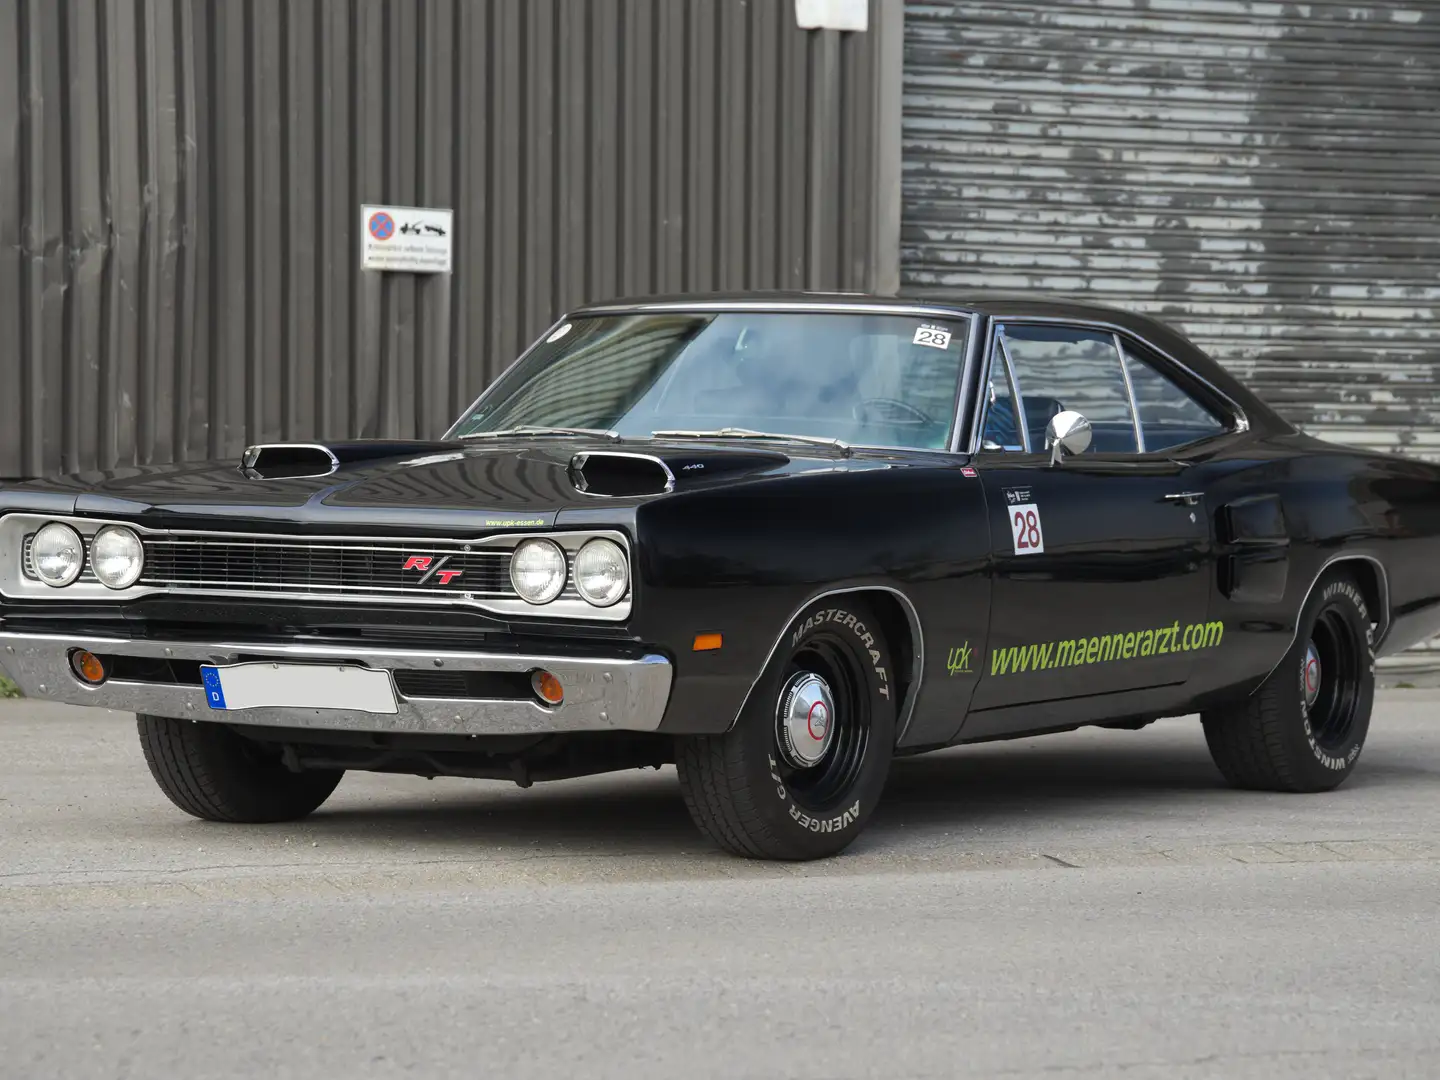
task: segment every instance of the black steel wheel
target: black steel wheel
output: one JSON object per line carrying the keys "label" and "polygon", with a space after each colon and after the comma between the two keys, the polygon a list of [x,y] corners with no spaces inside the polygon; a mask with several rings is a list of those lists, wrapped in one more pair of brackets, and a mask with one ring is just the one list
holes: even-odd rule
{"label": "black steel wheel", "polygon": [[1318,583],[1301,613],[1294,646],[1264,684],[1244,702],[1202,714],[1206,740],[1217,767],[1233,786],[1250,789],[1301,792],[1327,791],[1340,785],[1355,768],[1367,734],[1374,691],[1373,618],[1360,587],[1350,575],[1336,571]]}
{"label": "black steel wheel", "polygon": [[767,666],[735,726],[726,735],[685,737],[677,745],[677,767],[687,807],[699,828],[724,849],[748,857],[799,860],[834,855],[852,843],[868,820],[882,792],[893,753],[896,715],[890,667],[890,651],[872,611],[862,598],[841,597],[817,603],[800,614],[782,638],[783,645]]}

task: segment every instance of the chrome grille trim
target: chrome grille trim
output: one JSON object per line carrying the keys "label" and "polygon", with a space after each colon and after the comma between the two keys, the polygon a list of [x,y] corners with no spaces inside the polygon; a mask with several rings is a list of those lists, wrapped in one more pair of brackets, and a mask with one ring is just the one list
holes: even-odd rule
{"label": "chrome grille trim", "polygon": [[[129,522],[12,512],[0,519],[0,593],[12,597],[122,602],[154,595],[202,596],[472,607],[502,615],[616,621],[629,618],[631,595],[610,608],[596,608],[585,602],[574,588],[573,557],[583,543],[599,535],[618,542],[630,557],[629,539],[617,530],[507,532],[469,539],[262,534],[204,530],[155,530]],[[517,597],[508,579],[508,558],[519,541],[536,536],[553,539],[565,550],[570,571],[562,595],[550,604],[534,606]],[[122,525],[139,533],[145,548],[145,567],[135,587],[111,591],[96,580],[88,568],[89,540],[106,524]],[[34,531],[51,520],[75,526],[86,543],[87,567],[76,584],[59,590],[46,585],[34,575],[32,546]],[[425,584],[407,582],[402,563],[410,554],[448,558],[447,567],[464,569],[464,575],[445,587],[434,578]]]}

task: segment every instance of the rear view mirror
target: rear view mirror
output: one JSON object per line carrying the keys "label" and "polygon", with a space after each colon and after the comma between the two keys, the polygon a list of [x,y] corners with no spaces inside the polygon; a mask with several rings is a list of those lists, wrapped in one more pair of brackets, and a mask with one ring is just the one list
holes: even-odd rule
{"label": "rear view mirror", "polygon": [[1047,425],[1045,446],[1051,453],[1051,466],[1058,465],[1062,457],[1062,453],[1077,454],[1084,452],[1090,445],[1092,437],[1091,424],[1081,413],[1066,410],[1059,413],[1050,419]]}

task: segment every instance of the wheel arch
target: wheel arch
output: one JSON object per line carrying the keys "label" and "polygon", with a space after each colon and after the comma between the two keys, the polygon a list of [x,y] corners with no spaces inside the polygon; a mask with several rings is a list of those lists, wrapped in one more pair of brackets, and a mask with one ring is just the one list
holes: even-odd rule
{"label": "wheel arch", "polygon": [[1292,635],[1282,654],[1255,690],[1268,679],[1290,653],[1299,637],[1301,618],[1315,590],[1326,575],[1339,568],[1353,573],[1366,602],[1371,608],[1375,630],[1372,646],[1379,647],[1390,627],[1391,618],[1388,574],[1382,562],[1373,555],[1355,552],[1348,552],[1331,556],[1319,568],[1305,592],[1296,611]]}
{"label": "wheel arch", "polygon": [[904,592],[894,586],[870,584],[823,589],[809,596],[791,612],[781,625],[730,725],[732,729],[748,707],[759,683],[784,641],[787,630],[807,608],[830,597],[845,596],[862,596],[871,603],[891,653],[896,676],[894,685],[898,687],[896,705],[896,745],[900,743],[910,723],[924,673],[924,644],[923,631],[915,605]]}

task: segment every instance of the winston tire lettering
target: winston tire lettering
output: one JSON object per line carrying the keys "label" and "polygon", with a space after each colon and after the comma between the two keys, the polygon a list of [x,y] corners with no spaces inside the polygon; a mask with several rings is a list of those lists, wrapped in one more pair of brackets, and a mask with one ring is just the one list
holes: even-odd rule
{"label": "winston tire lettering", "polygon": [[1210,621],[1181,627],[1177,621],[1169,626],[1002,648],[991,652],[990,674],[994,676],[1060,669],[1092,664],[1138,659],[1167,654],[1212,649],[1219,646],[1223,637],[1223,621]]}

